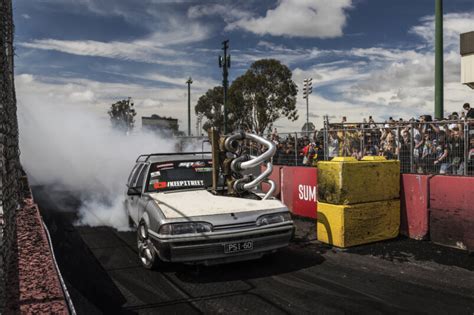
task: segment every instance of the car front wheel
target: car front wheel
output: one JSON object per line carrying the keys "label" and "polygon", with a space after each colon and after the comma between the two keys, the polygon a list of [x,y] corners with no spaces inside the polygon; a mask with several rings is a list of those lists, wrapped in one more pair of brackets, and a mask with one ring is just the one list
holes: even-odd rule
{"label": "car front wheel", "polygon": [[148,228],[145,222],[141,221],[137,229],[137,239],[138,253],[140,261],[145,268],[150,269],[154,269],[157,267],[159,259],[156,252],[155,248],[149,237]]}

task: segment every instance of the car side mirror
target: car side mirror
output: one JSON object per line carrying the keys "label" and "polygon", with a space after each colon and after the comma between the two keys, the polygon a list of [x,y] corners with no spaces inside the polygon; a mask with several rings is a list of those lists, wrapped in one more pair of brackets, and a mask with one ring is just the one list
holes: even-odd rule
{"label": "car side mirror", "polygon": [[127,193],[127,195],[132,196],[137,195],[141,195],[141,188],[139,187],[129,187]]}

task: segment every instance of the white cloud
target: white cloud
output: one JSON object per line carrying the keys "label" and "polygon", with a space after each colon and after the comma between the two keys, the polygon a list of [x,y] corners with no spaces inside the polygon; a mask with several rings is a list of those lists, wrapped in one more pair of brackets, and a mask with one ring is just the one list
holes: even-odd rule
{"label": "white cloud", "polygon": [[[168,32],[156,32],[144,38],[128,42],[118,41],[105,42],[89,40],[68,40],[46,39],[38,39],[28,42],[21,42],[17,45],[28,48],[46,50],[52,50],[75,55],[103,57],[149,63],[168,65],[198,65],[198,63],[191,61],[186,58],[176,58],[183,54],[169,46],[188,44],[201,41],[209,36],[209,30],[205,27],[199,24],[192,24],[185,27],[182,26]],[[176,25],[177,21],[171,24]]]}
{"label": "white cloud", "polygon": [[194,19],[206,17],[214,15],[218,15],[222,17],[224,21],[229,23],[238,20],[243,19],[247,19],[251,18],[252,14],[248,11],[242,10],[236,7],[223,5],[224,4],[211,4],[209,5],[201,5],[193,6],[189,8],[187,13],[188,17]]}
{"label": "white cloud", "polygon": [[264,17],[255,17],[251,18],[245,17],[229,24],[226,28],[228,30],[239,28],[260,35],[267,35],[297,37],[330,38],[338,37],[343,35],[343,30],[347,20],[346,11],[352,7],[351,0],[281,0],[278,4],[276,8],[268,10]]}
{"label": "white cloud", "polygon": [[[463,13],[454,13],[444,14],[443,19],[443,38],[445,50],[452,50],[458,48],[459,52],[459,35],[462,33],[474,30],[474,21],[472,12],[467,12]],[[428,16],[421,19],[422,23],[411,28],[410,32],[421,37],[427,46],[432,47],[434,46],[435,25],[434,16]]]}
{"label": "white cloud", "polygon": [[[305,69],[299,67],[293,70],[293,78],[299,85],[299,92],[302,88],[301,83],[304,78],[313,77],[313,93],[310,97],[310,112],[314,115],[320,115],[319,119],[310,118],[321,128],[323,114],[338,113],[332,121],[339,121],[342,115],[353,121],[359,121],[371,115],[377,120],[383,121],[389,117],[409,119],[424,114],[432,114],[434,109],[434,48],[432,42],[434,35],[434,17],[425,17],[420,20],[420,24],[412,28],[410,32],[419,35],[421,40],[416,50],[399,48],[384,48],[380,47],[356,48],[345,51],[318,51],[323,56],[333,55],[341,60],[324,65],[320,63]],[[445,14],[444,19],[444,102],[445,116],[454,111],[460,111],[463,103],[472,99],[473,91],[460,83],[459,34],[474,29],[474,12],[460,14]],[[298,130],[305,120],[306,110],[306,101],[299,96],[297,106],[301,119],[294,124],[283,118],[277,122],[281,130]],[[324,86],[329,96],[323,97],[318,89]],[[353,61],[355,56],[359,62]]]}
{"label": "white cloud", "polygon": [[21,17],[28,20],[29,19],[31,19],[31,16],[27,14],[21,14]]}

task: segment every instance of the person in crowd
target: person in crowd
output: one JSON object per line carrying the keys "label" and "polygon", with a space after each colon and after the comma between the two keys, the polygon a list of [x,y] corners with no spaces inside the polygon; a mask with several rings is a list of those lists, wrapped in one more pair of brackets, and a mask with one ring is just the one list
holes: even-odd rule
{"label": "person in crowd", "polygon": [[420,166],[418,170],[418,173],[430,172],[432,171],[434,150],[433,149],[433,142],[431,138],[429,133],[424,133],[423,142],[421,149],[420,164]]}
{"label": "person in crowd", "polygon": [[339,151],[340,141],[341,140],[336,131],[332,130],[334,131],[329,131],[328,142],[328,155],[330,159],[331,159],[338,156],[339,155]]}
{"label": "person in crowd", "polygon": [[397,159],[397,146],[394,138],[389,138],[389,140],[385,141],[383,144],[382,150],[380,151],[379,155],[383,156],[388,160]]}
{"label": "person in crowd", "polygon": [[354,146],[350,149],[352,150],[351,157],[352,157],[358,160],[361,160],[363,156],[362,157],[362,152],[363,151],[359,150],[359,146],[357,145],[358,146]]}
{"label": "person in crowd", "polygon": [[398,154],[400,162],[401,169],[401,173],[407,173],[411,172],[410,161],[410,156],[411,144],[410,133],[408,128],[404,128],[401,132],[401,137],[397,154]]}
{"label": "person in crowd", "polygon": [[277,144],[277,148],[275,153],[273,157],[273,164],[277,165],[281,165],[281,159],[283,151],[284,144],[280,142]]}
{"label": "person in crowd", "polygon": [[[324,160],[326,153],[328,159],[338,156],[351,156],[358,159],[367,155],[378,156],[384,156],[388,159],[399,159],[401,164],[401,173],[408,173],[414,170],[419,173],[432,173],[462,175],[466,173],[473,175],[474,169],[474,120],[470,123],[465,121],[474,114],[474,110],[466,103],[461,114],[454,112],[446,118],[433,121],[430,115],[421,115],[418,121],[413,118],[408,121],[388,119],[382,128],[378,128],[372,117],[356,125],[347,125],[347,118],[343,117],[346,124],[343,129],[341,124],[333,124],[326,135],[323,127],[309,136],[304,134],[296,137],[294,133],[284,137],[279,135],[275,128],[267,137],[278,146],[273,160],[275,164],[313,166],[319,161]],[[465,140],[466,122],[471,130],[467,140]],[[249,143],[251,151],[260,150]],[[469,147],[464,151],[465,143]],[[324,147],[327,140],[327,148]]]}
{"label": "person in crowd", "polygon": [[377,156],[379,151],[377,146],[374,143],[372,139],[372,137],[369,137],[365,143],[365,147],[364,149],[363,156]]}
{"label": "person in crowd", "polygon": [[470,120],[470,119],[474,120],[474,108],[471,108],[469,103],[464,103],[463,108],[465,114],[465,118],[466,120]]}
{"label": "person in crowd", "polygon": [[[316,142],[316,153],[314,158],[313,156],[313,165],[315,166],[315,162],[322,161],[326,160],[325,159],[325,152],[323,142]],[[315,160],[316,158],[316,161],[314,161]]]}
{"label": "person in crowd", "polygon": [[316,153],[316,145],[313,141],[312,143],[308,143],[303,149],[302,152],[304,157],[303,158],[303,165],[308,166],[312,166],[314,161],[313,161],[315,157]]}
{"label": "person in crowd", "polygon": [[474,175],[474,129],[473,132],[470,136],[468,156],[467,155],[468,163],[468,175]]}
{"label": "person in crowd", "polygon": [[368,119],[369,127],[370,128],[377,128],[377,126],[372,116],[369,116],[369,121]]}
{"label": "person in crowd", "polygon": [[448,142],[449,150],[451,153],[451,174],[456,175],[464,175],[464,139],[463,132],[459,130],[458,126],[453,128],[448,137]]}
{"label": "person in crowd", "polygon": [[379,155],[384,156],[388,159],[394,159],[395,155],[396,146],[395,145],[395,135],[394,131],[391,130],[390,125],[391,124],[385,124],[383,129],[381,131],[382,133],[380,139],[380,146],[382,150],[379,153]]}
{"label": "person in crowd", "polygon": [[438,142],[435,148],[435,159],[433,163],[435,168],[435,172],[441,174],[447,174],[449,163],[448,165],[449,148],[445,141],[445,137],[440,137]]}
{"label": "person in crowd", "polygon": [[300,158],[301,156],[302,165],[304,165],[308,166],[311,164],[310,159],[311,144],[307,138],[303,138],[303,143],[302,148],[299,153]]}
{"label": "person in crowd", "polygon": [[348,130],[343,132],[341,144],[342,144],[342,156],[351,156],[352,154],[352,148],[356,146],[358,141],[356,130],[351,127],[352,128]]}
{"label": "person in crowd", "polygon": [[[413,130],[414,149],[413,153],[413,157],[414,167],[417,171],[418,173],[423,172],[421,165],[421,163],[422,147],[424,143],[423,139],[424,137],[421,131],[423,129],[422,128],[421,124],[416,124],[415,123]],[[419,123],[419,121],[415,121],[417,122]]]}

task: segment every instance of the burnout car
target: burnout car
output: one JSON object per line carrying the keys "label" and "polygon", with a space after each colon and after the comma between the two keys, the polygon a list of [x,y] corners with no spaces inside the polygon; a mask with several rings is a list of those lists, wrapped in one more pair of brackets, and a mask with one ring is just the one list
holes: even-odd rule
{"label": "burnout car", "polygon": [[140,260],[144,267],[150,269],[157,267],[161,261],[200,264],[206,265],[256,259],[273,252],[288,245],[294,233],[294,226],[288,208],[276,199],[263,200],[259,194],[251,192],[242,197],[237,197],[215,194],[209,188],[212,184],[212,162],[209,155],[177,153],[179,154],[158,154],[139,156],[128,180],[125,207],[130,223],[137,227],[137,245]]}

